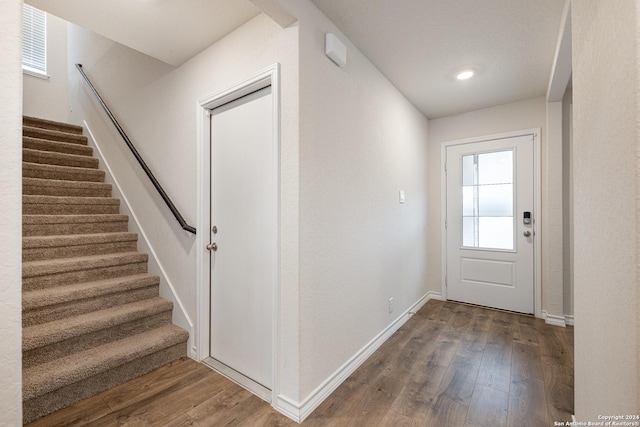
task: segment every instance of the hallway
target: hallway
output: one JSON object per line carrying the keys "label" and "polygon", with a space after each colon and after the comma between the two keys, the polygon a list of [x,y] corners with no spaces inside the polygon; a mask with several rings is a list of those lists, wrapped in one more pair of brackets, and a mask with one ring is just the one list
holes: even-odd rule
{"label": "hallway", "polygon": [[[541,319],[450,302],[431,300],[383,345],[303,422],[302,426],[510,426],[515,425],[546,426],[558,421],[570,421],[573,410],[573,329],[548,326]],[[115,425],[156,426],[280,426],[297,424],[275,411],[265,402],[201,364],[183,359],[39,420],[28,426],[111,426]]]}

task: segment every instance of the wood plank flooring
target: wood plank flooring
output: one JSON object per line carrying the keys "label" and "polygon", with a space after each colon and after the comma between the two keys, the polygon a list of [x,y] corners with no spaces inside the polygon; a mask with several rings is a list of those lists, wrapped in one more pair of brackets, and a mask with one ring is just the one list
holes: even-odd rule
{"label": "wood plank flooring", "polygon": [[[541,319],[461,304],[431,300],[383,345],[303,422],[302,426],[493,426],[552,426],[555,421],[570,421],[573,410],[573,329],[548,326]],[[269,404],[201,364],[188,359],[183,359],[31,423],[29,427],[80,426],[169,426],[173,427],[246,426],[293,426],[297,424],[273,410]]]}

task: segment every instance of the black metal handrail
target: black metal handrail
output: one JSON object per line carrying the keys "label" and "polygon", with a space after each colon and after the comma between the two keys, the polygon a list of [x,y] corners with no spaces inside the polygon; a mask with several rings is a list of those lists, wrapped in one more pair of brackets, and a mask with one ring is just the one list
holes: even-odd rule
{"label": "black metal handrail", "polygon": [[196,234],[196,229],[192,226],[188,225],[178,210],[155,177],[135,147],[108,107],[93,85],[84,71],[81,64],[76,64],[76,67],[98,100],[103,109],[108,116],[115,127],[148,177],[183,229],[191,233]]}

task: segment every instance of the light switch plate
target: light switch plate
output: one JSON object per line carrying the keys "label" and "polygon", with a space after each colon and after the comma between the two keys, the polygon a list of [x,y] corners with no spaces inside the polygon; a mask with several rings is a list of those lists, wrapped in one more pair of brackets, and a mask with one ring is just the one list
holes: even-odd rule
{"label": "light switch plate", "polygon": [[400,204],[404,204],[405,202],[405,192],[404,190],[400,190],[399,193],[399,202]]}

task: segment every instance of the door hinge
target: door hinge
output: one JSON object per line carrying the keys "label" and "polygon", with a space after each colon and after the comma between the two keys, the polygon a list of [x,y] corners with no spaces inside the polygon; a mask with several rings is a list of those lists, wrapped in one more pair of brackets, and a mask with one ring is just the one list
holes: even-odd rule
{"label": "door hinge", "polygon": [[448,227],[448,221],[449,220],[445,219],[445,229],[449,228]]}
{"label": "door hinge", "polygon": [[444,171],[447,172],[447,164],[445,161],[444,166]]}
{"label": "door hinge", "polygon": [[448,276],[445,276],[445,287],[448,287]]}

